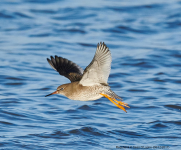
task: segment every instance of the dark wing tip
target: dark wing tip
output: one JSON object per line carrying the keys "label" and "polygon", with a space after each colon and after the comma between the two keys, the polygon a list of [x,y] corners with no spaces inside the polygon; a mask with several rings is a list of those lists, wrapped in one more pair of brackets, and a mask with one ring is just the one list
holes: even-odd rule
{"label": "dark wing tip", "polygon": [[57,68],[56,67],[54,58],[51,56],[50,59],[51,57],[51,61],[48,57],[47,60],[48,62],[53,69],[57,71]]}
{"label": "dark wing tip", "polygon": [[108,48],[106,44],[105,43],[101,41],[101,42],[97,44],[97,48],[99,46],[106,46],[104,47]]}
{"label": "dark wing tip", "polygon": [[64,76],[71,80],[73,83],[73,81],[77,81],[81,79],[83,71],[83,69],[78,66],[78,65],[67,59],[62,57],[58,57],[56,54],[53,58],[53,56],[50,56],[50,60],[48,57],[47,60],[48,62],[52,68],[58,72],[59,72],[59,74]]}

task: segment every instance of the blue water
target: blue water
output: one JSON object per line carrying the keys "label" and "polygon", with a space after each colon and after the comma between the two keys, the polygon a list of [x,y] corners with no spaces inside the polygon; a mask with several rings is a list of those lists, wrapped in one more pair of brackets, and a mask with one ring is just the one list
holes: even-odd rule
{"label": "blue water", "polygon": [[[17,150],[21,149],[40,150],[58,150],[62,149],[75,150],[83,150],[87,149],[96,150],[125,149],[136,149],[122,146],[134,146],[138,149],[181,149],[181,31],[181,0],[175,0],[168,1],[164,0],[139,0],[131,1],[127,0],[117,1],[109,0],[87,1],[81,0],[77,1],[61,0],[1,0],[0,3],[0,149],[7,150]],[[105,42],[110,49],[113,57],[112,68],[109,79],[109,83],[112,89],[129,104],[130,108],[126,113],[119,109],[106,98],[88,102],[74,101],[60,95],[53,95],[49,97],[44,96],[56,90],[59,85],[70,82],[69,80],[61,76],[51,68],[46,59],[52,55],[57,55],[71,60],[84,68],[90,63],[96,50],[96,44],[101,41]]]}

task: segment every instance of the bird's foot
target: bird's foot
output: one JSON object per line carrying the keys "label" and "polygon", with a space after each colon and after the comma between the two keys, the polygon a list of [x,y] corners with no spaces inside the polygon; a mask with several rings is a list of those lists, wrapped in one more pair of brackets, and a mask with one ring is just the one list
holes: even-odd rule
{"label": "bird's foot", "polygon": [[[124,107],[127,107],[130,108],[127,103],[125,103],[121,101],[119,101],[113,98],[109,97],[108,95],[101,93],[99,93],[111,101],[112,103],[115,104],[118,108],[122,109],[123,111],[127,112],[126,109]],[[125,106],[123,107],[123,106]]]}

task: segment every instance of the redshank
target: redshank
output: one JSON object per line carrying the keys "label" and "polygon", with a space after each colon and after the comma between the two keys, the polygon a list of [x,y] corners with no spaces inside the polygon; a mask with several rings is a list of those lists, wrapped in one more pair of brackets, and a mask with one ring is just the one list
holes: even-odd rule
{"label": "redshank", "polygon": [[[59,86],[56,91],[50,94],[49,94],[45,96],[49,96],[55,94],[61,94],[69,98],[69,99],[76,100],[84,101],[95,100],[99,99],[104,96],[108,99],[119,108],[125,111],[126,112],[125,106],[126,107],[130,108],[129,107],[127,103],[122,102],[122,99],[111,90],[110,87],[107,82],[110,72],[112,59],[111,58],[111,54],[109,48],[104,43],[100,42],[100,44],[98,43],[96,52],[93,59],[89,65],[84,70],[76,64],[69,60],[65,58],[59,57],[55,55],[55,57],[51,56],[51,60],[47,58],[47,60],[53,69],[57,71],[61,75],[66,77],[72,82],[70,83],[64,84]],[[121,101],[119,101],[115,99],[119,99]]]}

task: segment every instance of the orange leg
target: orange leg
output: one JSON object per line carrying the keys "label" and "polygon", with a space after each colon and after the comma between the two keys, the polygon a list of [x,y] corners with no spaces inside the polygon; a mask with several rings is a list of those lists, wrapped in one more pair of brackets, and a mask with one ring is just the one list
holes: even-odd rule
{"label": "orange leg", "polygon": [[[130,108],[127,103],[125,103],[121,101],[115,100],[117,99],[112,98],[105,94],[101,93],[99,93],[108,99],[119,108],[126,112],[127,112],[125,108],[123,106]],[[122,106],[121,107],[121,105],[122,105]]]}

